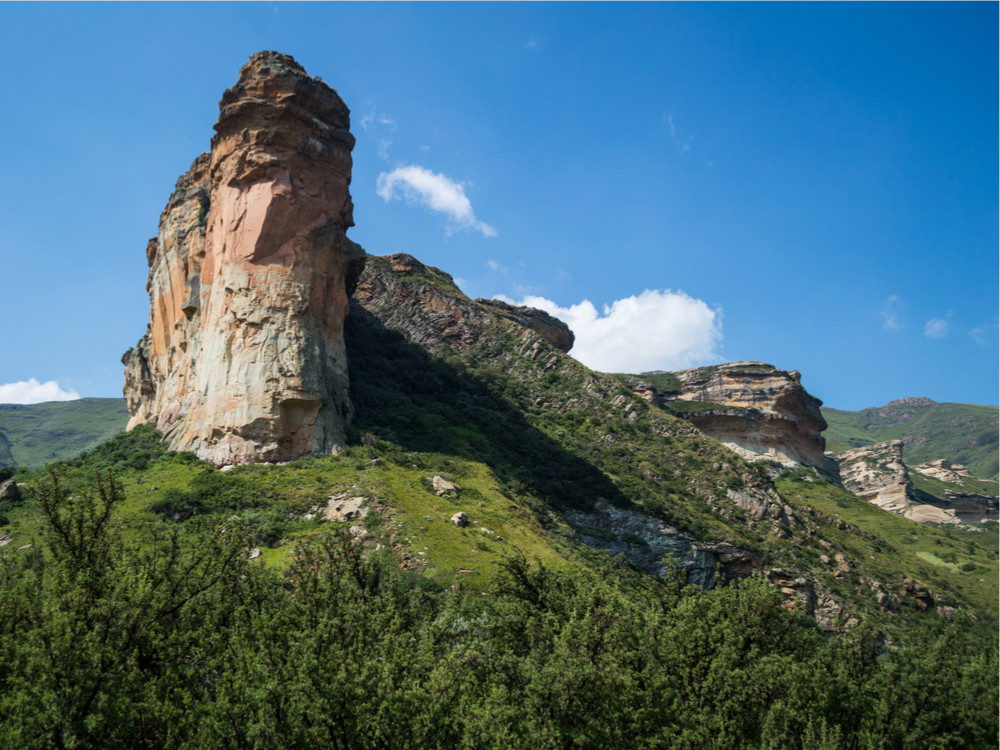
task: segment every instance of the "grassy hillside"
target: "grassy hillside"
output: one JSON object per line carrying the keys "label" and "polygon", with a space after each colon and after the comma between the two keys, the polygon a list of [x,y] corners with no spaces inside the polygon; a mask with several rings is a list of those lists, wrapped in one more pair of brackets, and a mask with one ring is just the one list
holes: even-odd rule
{"label": "grassy hillside", "polygon": [[937,403],[924,399],[905,400],[854,412],[825,408],[821,410],[830,427],[824,433],[829,451],[838,452],[865,445],[891,440],[902,440],[904,444],[904,461],[910,466],[937,459],[945,458],[953,462],[967,465],[974,476],[987,479],[996,479],[998,475],[998,408],[993,406],[944,403]]}
{"label": "grassy hillside", "polygon": [[[875,580],[888,580],[903,570],[910,577],[918,578],[934,592],[944,596],[945,604],[970,606],[995,618],[998,606],[996,593],[998,582],[996,523],[992,522],[979,529],[937,527],[914,522],[883,510],[830,483],[808,468],[802,468],[778,478],[775,486],[786,501],[808,513],[820,524],[822,538],[843,548],[853,566],[862,568]],[[875,591],[857,587],[857,575],[836,579],[834,567],[828,567],[826,578],[829,586],[847,598],[853,595],[873,596]],[[803,554],[814,556],[823,550],[814,547]]]}
{"label": "grassy hillside", "polygon": [[84,398],[74,401],[41,403],[32,405],[0,404],[0,466],[38,466],[51,461],[68,458],[102,443],[124,428],[128,419],[124,399],[100,398]]}

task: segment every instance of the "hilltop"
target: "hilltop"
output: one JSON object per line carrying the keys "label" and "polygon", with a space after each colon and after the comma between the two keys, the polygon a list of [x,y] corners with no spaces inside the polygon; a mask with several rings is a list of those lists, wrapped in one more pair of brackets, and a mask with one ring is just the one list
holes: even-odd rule
{"label": "hilltop", "polygon": [[828,451],[838,452],[891,440],[903,440],[904,461],[910,466],[940,459],[966,465],[974,477],[997,480],[998,474],[998,407],[948,403],[938,403],[926,398],[906,398],[890,402],[882,407],[872,407],[855,412],[823,407],[822,413],[829,425],[825,433]]}

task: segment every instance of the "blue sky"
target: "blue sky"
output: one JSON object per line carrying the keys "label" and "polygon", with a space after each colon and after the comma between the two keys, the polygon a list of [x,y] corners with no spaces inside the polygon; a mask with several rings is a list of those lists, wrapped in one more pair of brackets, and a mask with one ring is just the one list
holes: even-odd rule
{"label": "blue sky", "polygon": [[252,52],[279,49],[334,87],[352,109],[355,221],[351,236],[374,255],[404,251],[453,274],[466,294],[531,302],[569,317],[580,342],[573,354],[600,370],[668,369],[748,358],[802,371],[804,386],[831,407],[855,410],[918,394],[940,401],[998,403],[998,7],[996,3],[676,4],[319,4],[68,4],[0,3],[0,62],[5,88],[0,130],[5,178],[0,181],[0,263],[5,324],[0,329],[0,401],[19,400],[35,388],[18,384],[55,381],[44,395],[120,396],[124,372],[118,358],[144,333],[148,312],[145,247],[177,177],[208,147],[219,99]]}

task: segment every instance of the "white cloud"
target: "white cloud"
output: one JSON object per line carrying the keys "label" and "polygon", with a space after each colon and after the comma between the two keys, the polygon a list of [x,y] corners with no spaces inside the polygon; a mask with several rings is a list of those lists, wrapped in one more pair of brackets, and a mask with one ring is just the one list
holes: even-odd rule
{"label": "white cloud", "polygon": [[462,184],[453,181],[443,175],[417,165],[407,165],[398,167],[390,172],[380,174],[377,179],[377,194],[387,202],[394,198],[403,197],[408,203],[418,203],[448,216],[452,223],[449,227],[448,234],[457,229],[473,229],[480,232],[487,237],[497,237],[496,229],[476,218],[471,203],[466,195]]}
{"label": "white cloud", "polygon": [[970,329],[969,334],[978,345],[985,345],[996,342],[997,338],[998,322],[996,319],[991,322],[985,323]]}
{"label": "white cloud", "polygon": [[34,404],[51,401],[66,401],[80,399],[79,395],[74,389],[62,390],[56,381],[52,380],[40,384],[34,377],[28,380],[0,385],[0,403],[27,404]]}
{"label": "white cloud", "polygon": [[924,330],[924,335],[929,338],[938,339],[945,338],[948,334],[948,330],[952,314],[950,311],[947,316],[943,318],[933,318],[927,321]]}
{"label": "white cloud", "polygon": [[902,327],[898,317],[898,311],[897,313],[899,299],[897,295],[891,295],[886,300],[880,313],[883,319],[883,327],[887,330],[897,330]]}
{"label": "white cloud", "polygon": [[526,296],[518,303],[501,295],[496,297],[513,304],[529,306],[543,310],[567,323],[576,336],[571,355],[592,369],[607,372],[641,372],[653,370],[674,370],[687,368],[722,359],[717,350],[722,340],[722,311],[710,308],[705,302],[671,290],[645,290],[641,294],[617,300],[599,312],[589,299],[565,309],[542,297]]}
{"label": "white cloud", "polygon": [[669,114],[667,119],[668,121],[671,137],[674,138],[676,137],[676,131],[674,123],[673,114]]}
{"label": "white cloud", "polygon": [[500,264],[494,260],[490,259],[486,261],[486,265],[490,270],[495,271],[500,270]]}

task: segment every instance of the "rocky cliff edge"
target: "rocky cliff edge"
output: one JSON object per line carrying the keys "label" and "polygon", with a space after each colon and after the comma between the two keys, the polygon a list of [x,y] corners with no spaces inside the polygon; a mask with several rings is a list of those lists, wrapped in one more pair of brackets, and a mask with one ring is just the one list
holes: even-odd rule
{"label": "rocky cliff edge", "polygon": [[223,94],[210,153],[199,156],[179,181],[161,216],[158,235],[148,243],[150,312],[147,333],[124,357],[129,425],[153,424],[163,432],[173,450],[189,450],[217,465],[288,460],[302,456],[335,452],[344,445],[344,427],[351,414],[343,333],[350,288],[364,266],[364,252],[344,234],[353,225],[350,186],[354,138],[350,133],[349,110],[334,90],[310,75],[289,55],[260,51],[241,69],[238,82]]}

